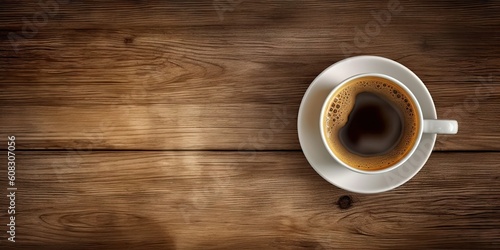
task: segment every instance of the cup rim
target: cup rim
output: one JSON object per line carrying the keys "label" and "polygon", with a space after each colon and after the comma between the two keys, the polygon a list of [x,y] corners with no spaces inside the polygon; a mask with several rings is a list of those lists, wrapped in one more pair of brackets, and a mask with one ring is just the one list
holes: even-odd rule
{"label": "cup rim", "polygon": [[[380,73],[360,73],[362,74],[357,74],[343,80],[336,86],[330,92],[327,96],[323,103],[320,115],[320,129],[321,137],[323,142],[323,146],[327,149],[328,153],[338,162],[343,166],[355,172],[366,174],[379,174],[388,172],[397,168],[407,161],[414,153],[418,146],[421,140],[423,132],[423,120],[424,122],[422,111],[419,102],[413,94],[408,87],[407,87],[401,82],[393,77]],[[378,170],[369,171],[365,170],[361,170],[350,166],[344,162],[339,158],[334,153],[329,146],[324,132],[324,126],[323,122],[324,114],[331,99],[334,93],[346,83],[358,78],[364,77],[368,77],[373,76],[383,78],[393,82],[406,91],[406,94],[411,98],[415,105],[418,112],[419,127],[416,138],[410,151],[401,159],[396,163],[386,168]]]}

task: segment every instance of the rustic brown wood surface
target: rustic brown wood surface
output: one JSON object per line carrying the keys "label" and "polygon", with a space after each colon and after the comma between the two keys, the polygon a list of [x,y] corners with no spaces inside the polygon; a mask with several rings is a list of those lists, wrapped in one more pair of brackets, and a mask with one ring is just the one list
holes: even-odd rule
{"label": "rustic brown wood surface", "polygon": [[[361,248],[368,247],[402,249],[417,247],[423,249],[434,247],[456,247],[482,248],[500,245],[500,210],[498,170],[500,166],[497,153],[461,153],[435,152],[421,173],[402,187],[390,192],[373,195],[352,194],[328,184],[311,168],[300,152],[261,152],[252,158],[250,153],[214,152],[87,152],[78,156],[67,151],[50,152],[19,152],[18,190],[19,205],[19,246],[39,245],[69,247],[97,245],[106,248],[122,249],[127,246],[145,249],[157,246],[191,249],[222,248],[226,249],[289,248]],[[340,198],[349,194],[351,202],[337,204]],[[7,203],[2,199],[3,208]]]}
{"label": "rustic brown wood surface", "polygon": [[[386,21],[377,21],[377,13],[390,10],[396,1],[105,1],[48,0],[36,1],[0,0],[0,143],[5,146],[7,135],[15,135],[17,145],[17,228],[16,243],[7,242],[7,199],[0,199],[0,249],[204,249],[277,248],[292,249],[383,248],[396,249],[419,248],[500,248],[500,185],[498,180],[500,164],[500,3],[496,1],[401,1]],[[302,96],[313,79],[328,66],[344,58],[363,54],[378,55],[398,61],[412,70],[424,81],[433,97],[439,118],[459,120],[459,134],[451,136],[438,136],[434,152],[424,169],[412,180],[393,191],[374,195],[353,194],[330,185],[314,172],[301,153],[297,135],[296,118]],[[261,136],[276,118],[283,125],[264,140]],[[1,167],[0,194],[7,195],[7,170]]]}

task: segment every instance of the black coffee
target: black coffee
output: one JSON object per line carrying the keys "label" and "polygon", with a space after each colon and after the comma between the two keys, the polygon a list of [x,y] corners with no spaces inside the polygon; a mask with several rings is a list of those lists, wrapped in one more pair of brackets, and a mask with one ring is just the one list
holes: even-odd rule
{"label": "black coffee", "polygon": [[344,147],[352,153],[364,156],[373,156],[386,154],[398,144],[401,138],[401,134],[403,127],[403,115],[400,110],[396,107],[388,100],[383,96],[368,92],[361,92],[355,98],[355,104],[348,117],[347,123],[339,130],[339,138]]}
{"label": "black coffee", "polygon": [[335,92],[329,101],[327,110],[323,115],[324,133],[330,148],[339,159],[350,166],[363,170],[378,170],[386,168],[396,163],[406,156],[415,143],[420,126],[416,106],[406,91],[397,84],[387,79],[373,76],[368,76],[352,80],[345,84]]}

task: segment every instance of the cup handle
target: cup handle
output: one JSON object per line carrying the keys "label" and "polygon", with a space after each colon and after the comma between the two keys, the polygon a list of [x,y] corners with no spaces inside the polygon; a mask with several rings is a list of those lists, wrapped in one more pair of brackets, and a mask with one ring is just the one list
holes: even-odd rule
{"label": "cup handle", "polygon": [[458,122],[455,120],[440,120],[428,119],[424,119],[423,126],[423,133],[447,134],[456,134],[458,130]]}

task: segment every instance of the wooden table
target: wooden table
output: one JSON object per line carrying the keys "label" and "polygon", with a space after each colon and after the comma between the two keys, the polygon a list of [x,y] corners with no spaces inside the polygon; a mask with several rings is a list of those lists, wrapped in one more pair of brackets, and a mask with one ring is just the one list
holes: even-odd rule
{"label": "wooden table", "polygon": [[[500,84],[500,3],[496,1],[240,1],[95,1],[59,0],[17,1],[0,1],[0,134],[3,156],[7,156],[7,136],[16,136],[16,243],[7,241],[8,201],[7,159],[1,161],[0,249],[306,249],[378,248],[393,249],[462,248],[500,248]],[[433,153],[423,170],[409,182],[393,191],[372,195],[350,193],[327,183],[308,164],[298,143],[296,119],[301,98],[312,80],[329,65],[346,57],[363,54],[379,55],[398,61],[413,70],[426,84],[434,99],[439,118],[459,120],[460,130],[456,136],[439,136]],[[273,118],[282,126],[271,127]]]}

